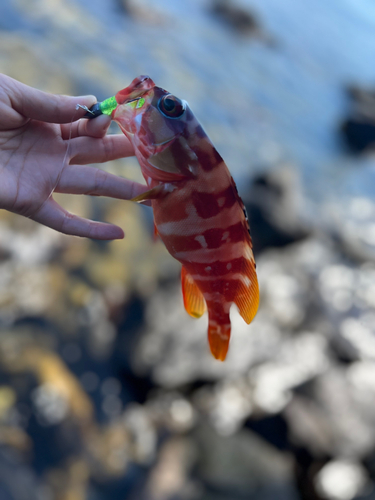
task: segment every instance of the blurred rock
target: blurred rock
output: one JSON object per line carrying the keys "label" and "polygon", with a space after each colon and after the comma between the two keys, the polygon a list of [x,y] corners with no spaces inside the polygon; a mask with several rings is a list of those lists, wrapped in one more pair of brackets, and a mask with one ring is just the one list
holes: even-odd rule
{"label": "blurred rock", "polygon": [[162,25],[166,23],[168,19],[166,15],[161,13],[160,11],[154,10],[146,3],[145,5],[142,5],[142,2],[134,0],[116,0],[119,10],[124,14],[143,23],[154,25]]}
{"label": "blurred rock", "polygon": [[316,479],[316,487],[323,497],[332,500],[350,500],[365,492],[368,481],[367,475],[365,469],[357,463],[354,463],[349,460],[336,460],[326,464],[319,472]]}
{"label": "blurred rock", "polygon": [[[361,407],[355,404],[355,388],[347,383],[347,370],[338,367],[331,369],[317,379],[315,391],[318,404],[323,407],[330,423],[333,442],[331,449],[331,453],[336,456],[356,458],[358,461],[372,450],[375,443],[375,434],[373,421],[369,421],[366,417]],[[350,431],[354,424],[356,431],[354,436]]]}
{"label": "blurred rock", "polygon": [[210,11],[224,26],[226,26],[235,33],[242,36],[253,37],[270,45],[274,45],[274,40],[272,37],[265,33],[256,14],[248,8],[248,4],[244,2],[238,2],[231,0],[211,0]]}
{"label": "blurred rock", "polygon": [[167,429],[173,433],[183,433],[192,429],[197,421],[198,416],[192,403],[187,397],[176,391],[166,391],[154,391],[154,395],[150,397],[146,404],[148,412],[152,421],[158,425]]}
{"label": "blurred rock", "polygon": [[326,342],[324,338],[316,332],[299,332],[298,337],[285,340],[282,350],[272,362],[263,364],[251,370],[249,376],[251,383],[254,387],[254,402],[264,413],[276,413],[282,410],[292,397],[292,390],[307,381],[311,380],[318,375],[325,372],[328,366],[328,360],[326,354]]}
{"label": "blurred rock", "polygon": [[259,29],[258,21],[254,15],[254,14],[231,1],[232,0],[213,0],[211,7],[211,12],[221,20],[225,22],[228,26],[241,34],[254,35]]}
{"label": "blurred rock", "polygon": [[375,117],[366,117],[357,112],[351,117],[345,120],[341,126],[341,130],[345,140],[352,151],[356,153],[360,153],[374,146],[375,142]]}
{"label": "blurred rock", "polygon": [[310,230],[303,218],[300,208],[302,204],[302,192],[296,172],[293,168],[284,166],[264,174],[261,174],[254,178],[249,190],[244,196],[244,200],[249,220],[255,256],[268,247],[283,247],[307,237]]}
{"label": "blurred rock", "polygon": [[341,124],[341,131],[346,142],[350,149],[355,153],[359,153],[375,147],[375,91],[353,86],[348,89],[348,93],[352,100],[352,110],[349,117]]}
{"label": "blurred rock", "polygon": [[43,485],[42,481],[37,476],[12,448],[0,446],[0,498],[3,500],[51,500],[52,498],[50,489]]}
{"label": "blurred rock", "polygon": [[198,459],[195,468],[195,475],[204,485],[206,493],[198,498],[211,500],[218,498],[225,500],[239,500],[245,498],[249,500],[260,498],[270,500],[274,498],[286,500],[297,500],[298,498],[293,482],[293,462],[290,456],[277,450],[266,443],[248,430],[243,430],[231,436],[223,438],[217,434],[203,421],[197,428],[195,432]]}
{"label": "blurred rock", "polygon": [[332,428],[326,413],[316,402],[313,398],[304,397],[303,395],[296,394],[291,399],[285,408],[283,414],[288,424],[289,436],[291,442],[294,446],[308,450],[313,457],[321,459],[325,457],[330,456],[333,445]]}
{"label": "blurred rock", "polygon": [[349,258],[360,261],[375,261],[375,227],[374,223],[375,211],[375,203],[369,196],[346,196],[345,201],[334,199],[325,205],[326,220],[324,224],[327,228],[338,241]]}
{"label": "blurred rock", "polygon": [[168,439],[162,444],[158,458],[158,460],[153,469],[146,487],[147,494],[146,498],[149,500],[180,500],[191,498],[196,498],[199,491],[196,484],[190,480],[191,469],[196,459],[196,450],[188,437],[175,436]]}

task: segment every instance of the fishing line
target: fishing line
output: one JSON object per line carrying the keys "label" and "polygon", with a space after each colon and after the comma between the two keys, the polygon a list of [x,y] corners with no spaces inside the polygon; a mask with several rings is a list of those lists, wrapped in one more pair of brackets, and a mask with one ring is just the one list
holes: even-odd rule
{"label": "fishing line", "polygon": [[[61,169],[51,190],[48,196],[35,211],[31,214],[26,217],[30,218],[34,218],[40,211],[48,200],[50,200],[56,188],[59,183],[64,169],[66,165],[65,165],[70,149],[71,144],[72,128],[73,123],[75,120],[78,111],[81,105],[77,105],[72,117],[70,124],[69,131],[69,135],[67,140],[67,147],[63,158],[62,165]],[[62,139],[65,144],[66,140]],[[61,132],[61,127],[60,130]]]}
{"label": "fishing line", "polygon": [[86,106],[84,106],[77,104],[70,123],[69,131],[69,135],[67,141],[67,146],[62,163],[62,167],[58,175],[54,185],[48,197],[48,199],[50,199],[60,181],[63,171],[66,165],[66,161],[71,147],[72,133],[72,126],[74,121],[75,123],[75,117],[76,119],[77,112],[80,108],[87,109]]}

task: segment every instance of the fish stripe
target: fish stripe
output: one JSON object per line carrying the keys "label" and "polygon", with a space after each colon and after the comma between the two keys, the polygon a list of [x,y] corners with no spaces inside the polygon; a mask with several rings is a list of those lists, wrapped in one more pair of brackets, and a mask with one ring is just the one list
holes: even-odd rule
{"label": "fish stripe", "polygon": [[[178,260],[183,261],[194,262],[194,264],[211,263],[217,256],[218,249],[214,248],[210,249],[206,248],[202,248],[192,251],[186,251],[174,252],[174,257]],[[243,242],[238,242],[233,244],[229,245],[225,249],[225,256],[230,260],[234,259],[239,258],[246,255],[246,248],[244,248]],[[169,243],[168,246],[169,249]]]}
{"label": "fish stripe", "polygon": [[254,261],[250,260],[243,256],[239,257],[239,258],[223,260],[224,261],[218,260],[211,262],[207,266],[207,263],[193,263],[189,267],[189,272],[194,275],[207,276],[211,275],[214,276],[223,276],[228,274],[228,264],[231,264],[231,271],[233,274],[242,273],[249,275],[254,267]]}
{"label": "fish stripe", "polygon": [[[211,218],[217,215],[223,209],[232,207],[237,201],[235,194],[231,185],[229,185],[226,189],[220,192],[213,193],[193,191],[191,195],[192,202],[197,212],[198,216],[204,219]],[[220,198],[224,198],[223,204],[220,206],[218,202]]]}
{"label": "fish stripe", "polygon": [[[242,283],[245,287],[249,287],[251,285],[251,281],[248,277],[247,275],[240,273],[228,273],[228,274],[220,276],[220,279],[226,281],[232,281],[230,280],[238,281],[242,282]],[[209,276],[193,275],[191,276],[197,284],[209,281],[207,282],[218,280],[218,276],[213,275]],[[208,286],[212,286],[212,284],[208,283]],[[204,283],[201,287],[205,287]]]}
{"label": "fish stripe", "polygon": [[[216,280],[202,280],[195,278],[194,280],[203,294],[203,297],[207,293],[217,292],[221,294],[225,301],[229,303],[235,302],[238,292],[243,293],[250,288],[251,283],[248,277],[248,283],[244,284],[241,280],[235,277],[235,279],[231,278],[224,278],[226,279],[216,277]],[[247,278],[244,275],[243,279]]]}
{"label": "fish stripe", "polygon": [[187,251],[193,251],[202,248],[202,243],[200,243],[200,238],[203,238],[206,243],[206,248],[211,249],[219,248],[229,243],[245,242],[247,241],[247,237],[243,230],[244,228],[242,221],[225,228],[213,228],[203,231],[201,235],[180,236],[172,235],[169,236],[169,245],[173,248],[174,252]]}
{"label": "fish stripe", "polygon": [[222,158],[215,148],[210,144],[212,150],[207,151],[200,149],[196,152],[198,159],[201,166],[204,171],[209,171],[215,169],[219,163],[223,162]]}
{"label": "fish stripe", "polygon": [[[183,219],[171,221],[167,213],[162,213],[158,221],[158,230],[161,235],[168,237],[173,235],[178,236],[195,236],[198,234],[203,234],[203,232],[212,228],[222,228],[224,224],[227,228],[243,219],[242,209],[236,204],[229,208],[223,209],[215,216],[207,219],[202,219],[198,217],[195,207],[193,205],[187,206],[184,209],[188,215]],[[180,211],[180,208],[176,207],[176,211]],[[168,198],[172,197],[170,194]]]}

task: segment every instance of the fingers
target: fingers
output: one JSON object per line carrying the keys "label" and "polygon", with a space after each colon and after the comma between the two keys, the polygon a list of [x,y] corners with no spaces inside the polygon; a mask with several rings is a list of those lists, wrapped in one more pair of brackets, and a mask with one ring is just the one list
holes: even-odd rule
{"label": "fingers", "polygon": [[78,137],[70,141],[70,163],[78,164],[101,163],[120,158],[132,156],[134,155],[134,151],[133,147],[127,138],[121,134],[116,134],[107,136],[100,140],[92,137]]}
{"label": "fingers", "polygon": [[121,199],[130,199],[137,196],[143,192],[147,191],[148,187],[111,174],[95,168],[84,166],[69,165],[64,168],[58,184],[55,189],[56,192],[74,194],[82,194],[104,196]]}
{"label": "fingers", "polygon": [[65,234],[102,240],[123,239],[124,233],[120,227],[110,224],[103,223],[90,220],[79,217],[70,213],[63,208],[51,197],[46,201],[38,212],[30,218],[36,221],[60,232]]}
{"label": "fingers", "polygon": [[82,136],[87,136],[96,138],[100,138],[104,137],[106,133],[111,122],[111,118],[106,115],[102,115],[92,120],[86,119],[82,119],[78,121],[68,124],[61,124],[61,135],[64,140],[71,139]]}
{"label": "fingers", "polygon": [[75,97],[50,94],[37,90],[9,77],[2,75],[1,86],[5,87],[12,106],[16,111],[25,117],[52,123],[67,123],[72,121],[72,119],[77,120],[82,117],[86,112],[82,109],[76,110],[76,105],[79,104],[90,107],[97,102],[95,96],[81,96]]}

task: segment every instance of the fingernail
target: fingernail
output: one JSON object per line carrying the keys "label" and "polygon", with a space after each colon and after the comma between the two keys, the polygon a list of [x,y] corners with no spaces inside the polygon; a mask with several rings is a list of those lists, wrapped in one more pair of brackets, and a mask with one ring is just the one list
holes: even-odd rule
{"label": "fingernail", "polygon": [[121,227],[115,226],[116,230],[114,230],[113,239],[124,239],[125,233],[124,235],[124,231],[120,228]]}
{"label": "fingernail", "polygon": [[106,115],[102,115],[95,118],[95,124],[97,127],[98,128],[102,128],[103,130],[107,130],[108,127],[111,122],[111,117]]}
{"label": "fingernail", "polygon": [[96,97],[97,96],[91,95],[84,95],[80,96],[76,96],[76,99],[92,99],[90,100],[94,99],[97,100]]}
{"label": "fingernail", "polygon": [[79,104],[85,105],[90,108],[92,106],[97,102],[97,98],[95,96],[91,95],[87,95],[85,96],[77,96],[75,97],[76,101],[78,101]]}

